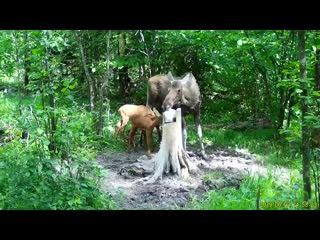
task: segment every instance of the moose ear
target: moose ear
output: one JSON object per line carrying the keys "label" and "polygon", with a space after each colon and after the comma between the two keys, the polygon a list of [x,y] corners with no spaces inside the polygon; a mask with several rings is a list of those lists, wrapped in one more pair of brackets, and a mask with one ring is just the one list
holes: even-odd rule
{"label": "moose ear", "polygon": [[186,75],[182,80],[182,85],[186,85],[186,84],[191,82],[194,77],[192,73],[187,73]]}
{"label": "moose ear", "polygon": [[171,82],[174,81],[174,78],[171,72],[168,72],[167,77],[168,75],[168,78]]}

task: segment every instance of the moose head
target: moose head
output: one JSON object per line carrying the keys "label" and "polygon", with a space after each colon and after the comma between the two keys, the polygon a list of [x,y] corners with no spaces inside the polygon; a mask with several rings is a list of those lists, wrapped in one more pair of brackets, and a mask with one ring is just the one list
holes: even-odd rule
{"label": "moose head", "polygon": [[175,79],[169,71],[168,76],[169,81],[170,79],[171,85],[168,90],[168,93],[165,98],[163,102],[162,107],[164,110],[169,110],[167,109],[173,108],[175,109],[181,107],[181,105],[191,108],[193,108],[194,103],[199,101],[200,91],[195,79],[192,73],[188,73],[181,79]]}

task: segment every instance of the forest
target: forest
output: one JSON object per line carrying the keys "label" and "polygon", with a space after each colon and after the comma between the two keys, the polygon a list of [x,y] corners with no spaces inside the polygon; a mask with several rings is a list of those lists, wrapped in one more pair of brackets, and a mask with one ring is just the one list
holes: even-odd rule
{"label": "forest", "polygon": [[[163,209],[182,210],[320,210],[320,31],[316,30],[0,30],[0,209],[5,210],[159,210]],[[183,115],[185,106],[192,103],[185,90],[196,91],[199,87],[198,105],[190,111],[198,108],[199,117],[188,114],[180,120],[179,114],[174,120],[178,123],[174,133],[162,120],[166,112],[167,101],[157,100],[158,108],[139,118],[130,117],[127,126],[120,132],[124,116],[134,110],[118,110],[125,105],[142,105],[145,110],[152,96],[152,86],[159,90],[160,84],[150,84],[158,75],[170,80],[165,90],[169,92],[177,84],[182,86],[171,100],[179,99]],[[158,177],[159,162],[165,161],[164,154],[169,156]],[[153,123],[145,128],[139,125],[146,118]],[[150,154],[149,145],[153,148]]]}

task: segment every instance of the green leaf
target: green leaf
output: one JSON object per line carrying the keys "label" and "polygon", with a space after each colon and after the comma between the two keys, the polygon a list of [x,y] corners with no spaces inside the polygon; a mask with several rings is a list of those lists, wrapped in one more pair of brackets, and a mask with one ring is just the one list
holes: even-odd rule
{"label": "green leaf", "polygon": [[295,89],[295,92],[298,93],[298,94],[304,92],[300,89]]}
{"label": "green leaf", "polygon": [[43,142],[47,147],[50,143],[51,142],[47,139],[46,138]]}
{"label": "green leaf", "polygon": [[40,55],[41,51],[40,49],[32,49],[31,52],[32,50],[32,54],[36,55]]}
{"label": "green leaf", "polygon": [[314,116],[309,116],[311,115],[303,117],[307,120],[313,120],[317,121],[318,119],[318,117]]}
{"label": "green leaf", "polygon": [[74,85],[69,85],[69,89],[71,89],[71,90],[75,88],[76,84],[72,84]]}
{"label": "green leaf", "polygon": [[240,47],[243,43],[243,42],[241,39],[237,41],[237,43]]}
{"label": "green leaf", "polygon": [[67,98],[72,101],[74,100],[74,97],[72,95],[68,95]]}
{"label": "green leaf", "polygon": [[313,95],[317,97],[320,97],[320,92],[318,91],[313,91],[312,94]]}
{"label": "green leaf", "polygon": [[42,129],[38,128],[37,127],[37,131],[39,135],[43,134],[44,131]]}
{"label": "green leaf", "polygon": [[83,142],[87,140],[87,137],[85,136],[80,136],[80,140]]}

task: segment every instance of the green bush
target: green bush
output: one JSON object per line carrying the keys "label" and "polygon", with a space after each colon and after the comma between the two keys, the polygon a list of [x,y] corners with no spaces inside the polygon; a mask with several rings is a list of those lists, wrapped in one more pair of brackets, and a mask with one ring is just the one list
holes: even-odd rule
{"label": "green bush", "polygon": [[89,154],[84,151],[73,152],[75,158],[71,165],[72,169],[76,173],[72,173],[70,166],[59,159],[51,159],[49,153],[42,149],[38,149],[32,142],[28,147],[25,143],[20,145],[19,141],[14,141],[0,148],[0,190],[1,194],[0,199],[0,205],[1,209],[110,209],[115,207],[109,195],[100,191],[100,183],[101,177],[105,175],[102,170],[96,163],[92,154]]}

